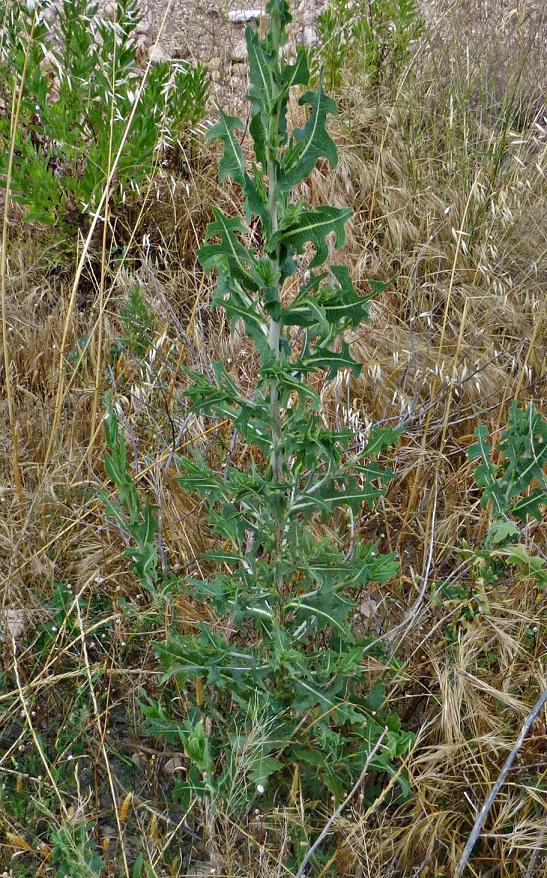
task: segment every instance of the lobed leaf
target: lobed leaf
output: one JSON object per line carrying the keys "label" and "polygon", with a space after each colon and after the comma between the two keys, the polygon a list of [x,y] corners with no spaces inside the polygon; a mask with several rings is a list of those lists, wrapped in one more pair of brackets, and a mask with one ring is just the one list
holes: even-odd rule
{"label": "lobed leaf", "polygon": [[326,95],[321,84],[317,92],[307,92],[300,98],[299,105],[304,106],[309,105],[311,110],[308,120],[304,128],[296,129],[294,133],[294,140],[284,153],[282,168],[279,178],[279,186],[282,191],[290,191],[296,185],[301,182],[312,172],[320,158],[326,158],[333,168],[337,165],[338,157],[336,145],[328,133],[326,126],[328,114],[336,115],[337,110],[335,101]]}
{"label": "lobed leaf", "polygon": [[291,214],[286,224],[282,220],[279,230],[273,234],[270,240],[270,245],[272,249],[279,244],[288,250],[292,250],[298,254],[303,254],[306,249],[306,245],[310,243],[314,246],[316,252],[310,263],[310,269],[320,266],[327,259],[328,253],[327,239],[330,234],[334,234],[336,247],[341,247],[345,240],[345,225],[352,215],[351,209],[325,206],[312,209],[301,209],[295,215]]}

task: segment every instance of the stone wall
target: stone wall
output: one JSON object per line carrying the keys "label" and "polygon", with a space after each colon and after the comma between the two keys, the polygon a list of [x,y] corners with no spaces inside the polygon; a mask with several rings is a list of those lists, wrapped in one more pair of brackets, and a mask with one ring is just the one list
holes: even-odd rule
{"label": "stone wall", "polygon": [[[265,2],[249,0],[170,0],[142,0],[142,20],[139,37],[141,45],[158,58],[183,58],[200,60],[210,64],[213,73],[229,65],[242,63],[245,59],[244,29],[247,21],[264,16]],[[317,14],[325,4],[325,0],[301,0],[293,5],[294,24],[293,33],[298,42],[312,43],[314,36],[314,25]],[[109,2],[106,9],[110,12],[115,4]]]}

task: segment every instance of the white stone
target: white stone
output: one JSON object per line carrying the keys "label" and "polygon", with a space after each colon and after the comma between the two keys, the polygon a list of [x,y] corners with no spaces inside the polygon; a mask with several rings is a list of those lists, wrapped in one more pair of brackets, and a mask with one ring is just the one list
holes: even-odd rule
{"label": "white stone", "polygon": [[[3,631],[8,635],[10,639],[17,640],[24,632],[26,628],[28,619],[28,615],[27,611],[15,608],[7,608],[0,614],[0,625]],[[5,639],[2,636],[0,639]]]}
{"label": "white stone", "polygon": [[164,763],[163,767],[163,771],[166,776],[171,776],[178,772],[182,771],[184,768],[184,760],[180,755],[176,755],[171,758]]}
{"label": "white stone", "polygon": [[260,20],[263,14],[261,9],[253,9],[249,10],[235,10],[227,12],[229,21],[236,23],[246,23]]}

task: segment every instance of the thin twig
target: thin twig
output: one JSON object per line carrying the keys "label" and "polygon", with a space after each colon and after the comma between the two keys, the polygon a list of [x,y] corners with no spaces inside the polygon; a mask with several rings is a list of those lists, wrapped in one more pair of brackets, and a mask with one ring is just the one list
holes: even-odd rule
{"label": "thin twig", "polygon": [[306,868],[315,852],[320,846],[328,834],[333,824],[338,818],[348,804],[360,788],[365,778],[372,760],[381,747],[388,730],[386,726],[381,735],[373,748],[367,757],[365,765],[358,779],[349,794],[335,810],[327,822],[316,840],[308,850],[296,874],[295,878],[303,878]]}
{"label": "thin twig", "polygon": [[505,762],[501,771],[481,810],[478,815],[461,857],[460,861],[454,874],[454,878],[461,878],[477,841],[480,835],[487,817],[497,796],[530,729],[547,701],[547,687],[540,696],[525,720],[515,743]]}

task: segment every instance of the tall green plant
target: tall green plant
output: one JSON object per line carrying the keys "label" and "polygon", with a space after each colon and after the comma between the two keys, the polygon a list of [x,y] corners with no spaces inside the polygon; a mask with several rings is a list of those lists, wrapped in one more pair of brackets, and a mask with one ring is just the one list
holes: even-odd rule
{"label": "tall green plant", "polygon": [[[290,16],[286,0],[269,0],[270,27],[264,39],[251,27],[246,31],[251,87],[251,133],[255,158],[247,166],[239,140],[244,122],[223,113],[210,135],[224,144],[218,175],[239,185],[244,193],[246,221],[216,209],[198,256],[206,272],[216,273],[215,306],[222,308],[234,326],[241,320],[258,356],[260,371],[253,394],[247,397],[221,361],[214,364],[215,382],[197,373],[187,392],[194,411],[214,419],[230,421],[242,441],[253,449],[252,463],[245,472],[230,464],[218,473],[199,457],[180,459],[182,487],[206,498],[210,528],[218,543],[204,558],[217,575],[188,581],[192,596],[213,608],[220,624],[201,623],[193,635],[174,634],[156,647],[169,679],[175,679],[192,705],[182,725],[169,705],[151,704],[144,708],[152,730],[181,742],[191,765],[188,786],[227,800],[235,766],[253,734],[255,756],[239,773],[239,782],[248,785],[246,800],[266,791],[267,779],[275,774],[276,796],[289,789],[296,765],[305,793],[316,802],[327,790],[338,799],[348,791],[386,725],[388,731],[372,767],[389,774],[410,743],[396,715],[383,710],[384,693],[380,683],[370,691],[364,671],[371,640],[357,635],[352,624],[361,594],[370,582],[387,582],[398,571],[395,556],[380,553],[374,544],[351,539],[347,520],[374,504],[391,474],[376,462],[382,451],[397,441],[397,429],[375,429],[363,445],[350,430],[331,430],[322,415],[318,384],[361,372],[344,338],[347,330],[366,322],[371,298],[384,287],[379,282],[367,296],[356,293],[346,267],[328,264],[330,236],[340,247],[351,210],[329,206],[312,207],[299,196],[297,187],[322,159],[335,166],[338,152],[325,124],[337,108],[321,87],[302,93],[299,102],[307,117],[304,126],[288,133],[287,107],[292,88],[307,87],[310,77],[306,53],[300,50],[292,64],[282,55]],[[312,253],[307,278],[299,284],[299,256]],[[257,717],[265,732],[259,748],[251,727]],[[251,246],[250,220],[259,226],[260,247]]]}

